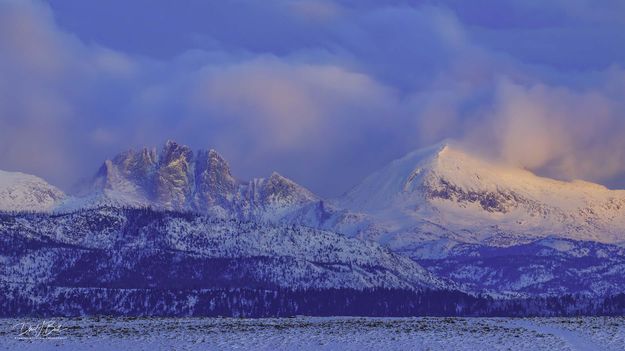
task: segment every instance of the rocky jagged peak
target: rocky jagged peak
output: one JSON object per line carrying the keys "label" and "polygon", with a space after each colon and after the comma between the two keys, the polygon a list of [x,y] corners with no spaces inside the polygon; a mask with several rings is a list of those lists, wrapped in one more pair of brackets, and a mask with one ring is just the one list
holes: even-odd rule
{"label": "rocky jagged peak", "polygon": [[188,210],[228,216],[239,216],[260,215],[264,208],[287,210],[296,209],[310,202],[319,201],[317,197],[308,190],[275,172],[268,178],[255,179],[249,182],[239,181],[233,176],[228,162],[214,149],[194,151],[189,147],[168,139],[158,153],[155,149],[128,150],[105,162],[92,183],[89,191],[96,191],[95,200],[103,203],[148,206],[173,210]]}
{"label": "rocky jagged peak", "polygon": [[276,202],[293,204],[296,203],[304,203],[318,200],[318,197],[307,189],[274,171],[269,178],[263,182],[262,192],[264,201],[268,203],[276,203]]}
{"label": "rocky jagged peak", "polygon": [[211,148],[207,152],[208,156],[212,158],[221,159],[223,160],[223,158],[216,150]]}
{"label": "rocky jagged peak", "polygon": [[193,152],[188,146],[180,145],[173,141],[168,140],[165,144],[161,153],[156,178],[156,198],[159,204],[168,209],[183,209],[188,203],[188,201],[193,192],[195,178],[192,171],[194,166],[193,161]]}
{"label": "rocky jagged peak", "polygon": [[115,165],[112,160],[105,160],[104,162],[98,171],[95,177],[94,187],[98,188],[102,188],[110,186],[115,169]]}
{"label": "rocky jagged peak", "polygon": [[149,148],[143,148],[140,153],[140,155],[139,159],[140,159],[142,163],[147,164],[152,164],[150,165],[156,164],[157,160],[158,160],[156,148],[147,149]]}
{"label": "rocky jagged peak", "polygon": [[179,162],[190,163],[193,158],[193,152],[191,148],[185,145],[181,145],[172,140],[168,140],[163,147],[160,157],[160,163],[164,166],[174,163]]}
{"label": "rocky jagged peak", "polygon": [[127,174],[130,174],[138,172],[138,175],[145,175],[156,165],[157,161],[156,149],[150,149],[144,148],[138,151],[132,150],[124,151],[113,158],[108,167],[115,165],[121,171]]}
{"label": "rocky jagged peak", "polygon": [[269,180],[273,181],[282,182],[292,182],[287,178],[283,176],[276,171],[273,171],[270,176],[269,179]]}
{"label": "rocky jagged peak", "polygon": [[299,187],[299,185],[275,171],[273,171],[269,178],[265,181],[265,189],[285,190],[290,189],[288,190],[293,190]]}
{"label": "rocky jagged peak", "polygon": [[234,179],[231,173],[230,167],[228,163],[218,152],[213,149],[207,150],[209,151],[203,150],[198,151],[196,159],[196,170],[198,174],[207,172],[205,173],[211,174],[218,178],[230,178]]}
{"label": "rocky jagged peak", "polygon": [[194,206],[198,209],[203,210],[212,206],[218,205],[222,207],[231,207],[237,188],[237,183],[230,170],[229,163],[216,151],[211,149],[207,151],[203,150],[198,151],[195,163],[195,169],[196,191],[194,198]]}
{"label": "rocky jagged peak", "polygon": [[206,167],[201,167],[215,172],[227,174],[231,177],[230,167],[228,163],[217,151],[213,149],[209,149],[208,151],[204,150],[200,150],[197,154],[197,158],[196,162],[201,165]]}
{"label": "rocky jagged peak", "polygon": [[113,191],[123,193],[127,193],[144,198],[148,195],[151,189],[152,179],[157,166],[157,154],[155,149],[150,149],[144,148],[138,151],[131,149],[118,154],[110,160],[106,160],[96,175],[91,186],[91,190],[100,191]]}

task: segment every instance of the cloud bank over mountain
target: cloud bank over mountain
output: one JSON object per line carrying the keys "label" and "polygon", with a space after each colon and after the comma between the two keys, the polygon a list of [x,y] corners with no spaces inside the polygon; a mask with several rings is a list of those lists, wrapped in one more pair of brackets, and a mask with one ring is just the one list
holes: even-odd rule
{"label": "cloud bank over mountain", "polygon": [[556,178],[583,178],[623,189],[625,182],[625,44],[618,34],[625,31],[625,6],[619,1],[607,1],[600,9],[588,0],[547,2],[505,1],[479,6],[478,2],[452,1],[354,1],[276,0],[260,2],[150,1],[5,1],[0,6],[0,168],[35,173],[65,188],[95,169],[101,160],[133,145],[159,145],[169,137],[199,148],[216,147],[242,176],[267,173],[274,169],[324,195],[336,195],[357,182],[359,177],[409,150],[447,138],[460,139],[474,149],[495,158]]}

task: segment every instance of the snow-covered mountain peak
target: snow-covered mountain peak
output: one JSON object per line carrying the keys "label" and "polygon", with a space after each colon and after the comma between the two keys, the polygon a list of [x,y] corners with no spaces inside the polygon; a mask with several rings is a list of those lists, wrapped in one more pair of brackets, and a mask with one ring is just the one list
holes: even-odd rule
{"label": "snow-covered mountain peak", "polygon": [[[555,235],[574,239],[613,242],[625,241],[625,190],[608,190],[603,186],[583,181],[561,181],[538,176],[526,170],[494,162],[470,152],[456,144],[447,142],[427,148],[414,151],[394,161],[368,177],[340,200],[341,206],[367,213],[391,231],[410,231],[413,238],[400,237],[403,244],[428,237],[449,237],[473,242],[487,240],[501,241],[505,233],[505,242],[514,243],[528,238]],[[415,235],[422,230],[428,235]]]}
{"label": "snow-covered mountain peak", "polygon": [[280,219],[282,215],[292,212],[312,202],[318,201],[318,197],[305,188],[275,172],[270,177],[255,179],[249,182],[236,180],[227,161],[214,149],[194,151],[189,147],[168,139],[159,152],[154,149],[131,150],[124,152],[105,162],[96,176],[87,194],[81,194],[82,198],[65,207],[70,210],[79,207],[104,205],[138,207],[151,207],[172,210],[192,211],[211,214],[224,218],[250,219],[256,217]]}
{"label": "snow-covered mountain peak", "polygon": [[402,157],[391,162],[386,166],[370,175],[360,184],[347,193],[341,201],[344,207],[362,210],[382,208],[387,207],[397,200],[397,197],[404,197],[409,194],[421,191],[425,180],[435,177],[454,175],[463,176],[462,172],[467,171],[470,157],[450,141],[446,141],[438,144],[411,152]]}
{"label": "snow-covered mountain peak", "polygon": [[[625,196],[625,191],[610,190],[601,185],[579,180],[571,181],[561,181],[538,176],[529,171],[488,160],[464,149],[456,143],[446,142],[412,152],[403,157],[393,161],[368,177],[345,196],[343,200],[346,207],[364,209],[384,208],[398,201],[402,202],[420,196],[425,200],[440,199],[459,202],[475,202],[479,200],[479,195],[499,194],[505,197],[512,196],[547,202],[551,205],[579,205],[595,200],[599,201],[608,197],[620,198]],[[567,197],[566,203],[560,202],[560,197]],[[485,206],[485,210],[499,210]]]}
{"label": "snow-covered mountain peak", "polygon": [[65,194],[59,189],[49,184],[41,178],[31,175],[18,172],[12,172],[0,171],[0,211],[26,211],[45,212],[53,209],[65,198]]}

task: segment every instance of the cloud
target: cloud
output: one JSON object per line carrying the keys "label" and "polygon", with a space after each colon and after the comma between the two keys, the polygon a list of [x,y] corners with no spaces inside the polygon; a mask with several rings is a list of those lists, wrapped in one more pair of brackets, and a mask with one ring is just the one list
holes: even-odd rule
{"label": "cloud", "polygon": [[112,96],[113,90],[128,91],[125,87],[128,76],[132,75],[134,62],[124,55],[101,47],[85,45],[73,36],[58,30],[54,22],[52,11],[36,2],[24,1],[5,1],[0,4],[0,74],[3,78],[0,83],[0,159],[3,168],[30,172],[45,176],[55,182],[64,185],[75,181],[72,176],[82,169],[84,161],[94,149],[87,135],[106,119],[102,109]]}
{"label": "cloud", "polygon": [[275,169],[324,195],[336,195],[350,188],[367,173],[410,150],[450,137],[459,139],[494,158],[557,178],[581,178],[625,188],[624,146],[620,136],[625,135],[625,45],[616,34],[625,30],[622,2],[608,2],[603,10],[588,1],[554,1],[543,4],[512,0],[498,2],[434,1],[414,1],[276,0],[261,2],[210,2],[191,0],[178,7],[165,0],[87,2],[80,0],[58,2],[0,1],[0,144],[0,168],[36,173],[65,188],[96,170],[103,159],[130,147],[159,144],[170,137],[197,148],[217,147],[231,162],[235,173],[245,177],[264,175]]}
{"label": "cloud", "polygon": [[340,6],[330,1],[299,0],[301,1],[290,2],[289,5],[293,12],[303,17],[303,18],[315,21],[328,21],[337,18],[342,10]]}
{"label": "cloud", "polygon": [[470,149],[494,160],[533,171],[541,175],[567,180],[580,179],[602,183],[612,187],[621,188],[625,185],[622,181],[625,170],[625,140],[622,136],[625,131],[624,75],[622,69],[612,68],[597,75],[593,86],[576,89],[523,80],[513,80],[505,76],[500,78],[486,89],[467,90],[462,86],[451,87],[447,90],[432,90],[416,97],[414,110],[419,111],[419,129],[423,140],[438,140],[448,137],[459,139]]}
{"label": "cloud", "polygon": [[72,108],[67,96],[55,90],[57,80],[61,80],[69,71],[67,63],[72,58],[59,48],[72,45],[70,38],[56,36],[52,29],[50,12],[25,2],[5,2],[0,5],[0,71],[3,77],[0,81],[1,98],[0,103],[0,139],[2,143],[0,150],[3,166],[28,171],[68,166],[67,159],[62,149],[63,142],[56,135],[63,133],[59,125],[71,112]]}
{"label": "cloud", "polygon": [[612,100],[603,91],[597,90],[574,91],[563,87],[552,87],[539,84],[526,87],[504,81],[499,86],[492,112],[487,121],[493,128],[492,133],[495,139],[499,156],[510,163],[559,178],[580,179],[608,182],[615,176],[625,172],[625,141],[622,137],[622,133],[625,129],[625,119],[622,114],[624,108],[622,99]]}
{"label": "cloud", "polygon": [[[200,77],[191,100],[193,107],[215,118],[225,120],[239,130],[247,129],[246,133],[255,134],[262,130],[262,138],[259,142],[265,151],[278,152],[284,149],[298,149],[322,138],[331,136],[335,131],[332,127],[339,125],[352,124],[358,128],[372,119],[379,120],[377,114],[391,108],[394,104],[392,91],[363,74],[347,71],[337,66],[287,63],[274,57],[257,59],[226,67],[208,67],[200,71]],[[366,101],[366,110],[359,107]],[[327,141],[334,142],[336,138],[332,137]]]}

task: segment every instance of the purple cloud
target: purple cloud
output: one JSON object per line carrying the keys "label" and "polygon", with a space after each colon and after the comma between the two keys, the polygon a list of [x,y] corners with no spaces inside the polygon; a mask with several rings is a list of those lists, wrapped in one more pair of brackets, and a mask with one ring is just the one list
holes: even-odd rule
{"label": "purple cloud", "polygon": [[65,188],[96,170],[102,160],[128,147],[159,144],[171,138],[198,148],[216,147],[231,161],[235,172],[243,177],[265,175],[275,169],[323,195],[335,195],[348,189],[367,173],[410,150],[449,137],[463,140],[471,147],[490,156],[554,177],[587,179],[618,187],[625,187],[625,147],[620,137],[625,134],[625,45],[617,35],[625,30],[625,10],[620,1],[609,2],[602,10],[586,1],[555,1],[538,4],[522,1],[503,1],[487,6],[481,2],[441,1],[408,2],[284,0],[233,3],[190,0],[174,5],[166,1],[7,1],[0,3],[0,142],[0,169],[14,169],[38,174]]}

